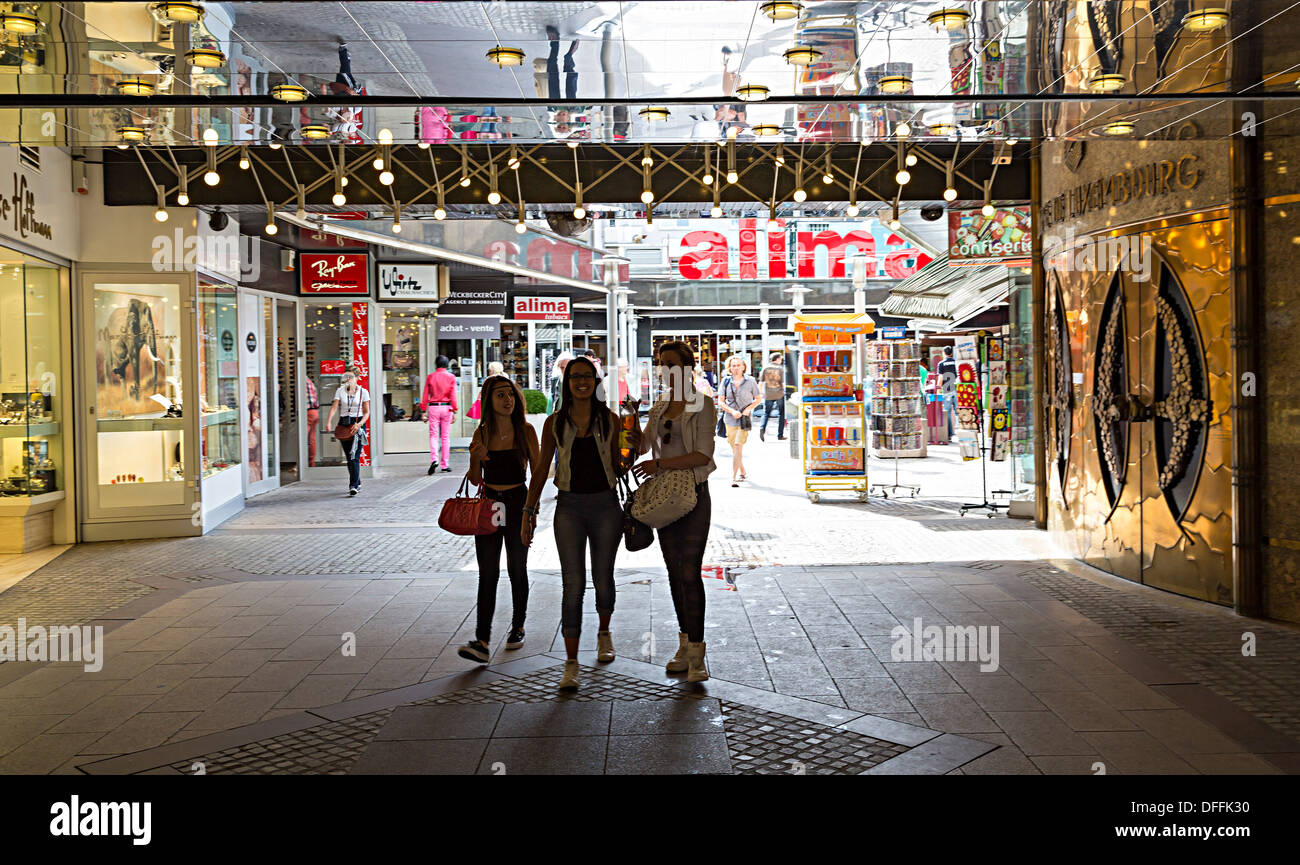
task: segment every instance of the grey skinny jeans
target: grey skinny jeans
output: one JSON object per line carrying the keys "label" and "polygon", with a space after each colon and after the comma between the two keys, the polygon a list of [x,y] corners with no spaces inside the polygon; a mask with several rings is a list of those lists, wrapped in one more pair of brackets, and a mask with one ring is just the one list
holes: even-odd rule
{"label": "grey skinny jeans", "polygon": [[615,560],[622,537],[623,512],[616,493],[612,489],[596,493],[575,493],[559,490],[553,524],[562,571],[562,637],[579,638],[581,631],[582,608],[586,584],[586,550],[590,541],[592,581],[596,596],[597,613],[613,613],[615,602],[614,571]]}

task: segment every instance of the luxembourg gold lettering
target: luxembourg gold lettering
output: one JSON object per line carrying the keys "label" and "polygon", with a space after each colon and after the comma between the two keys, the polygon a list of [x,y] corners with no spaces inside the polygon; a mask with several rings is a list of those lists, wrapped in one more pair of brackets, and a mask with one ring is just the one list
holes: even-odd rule
{"label": "luxembourg gold lettering", "polygon": [[1192,189],[1198,184],[1201,177],[1201,169],[1191,165],[1197,158],[1193,155],[1185,155],[1178,160],[1177,171],[1178,185],[1184,189]]}

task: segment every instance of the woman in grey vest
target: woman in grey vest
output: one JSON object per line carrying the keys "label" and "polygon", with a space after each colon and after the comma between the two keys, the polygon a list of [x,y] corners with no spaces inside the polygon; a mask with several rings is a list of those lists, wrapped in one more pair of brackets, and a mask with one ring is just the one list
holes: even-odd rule
{"label": "woman in grey vest", "polygon": [[[567,656],[560,689],[575,690],[579,683],[578,650],[586,575],[585,549],[590,545],[592,578],[599,621],[597,661],[612,661],[615,656],[609,625],[615,602],[614,562],[622,536],[623,512],[615,490],[619,464],[619,418],[597,396],[602,389],[595,364],[583,356],[568,362],[561,385],[560,409],[545,421],[541,443],[541,466],[548,466],[555,458],[555,483],[558,491],[553,527],[563,574],[562,630]],[[532,477],[524,509],[523,542],[530,546],[536,524],[537,505],[548,477],[540,471]]]}
{"label": "woman in grey vest", "polygon": [[668,672],[685,672],[690,683],[708,680],[704,641],[705,593],[701,574],[711,522],[711,500],[707,476],[716,469],[714,450],[716,415],[713,399],[699,390],[694,380],[695,357],[691,348],[683,342],[669,342],[658,348],[658,369],[665,391],[649,410],[645,432],[636,431],[640,454],[650,450],[652,458],[638,463],[632,471],[642,482],[662,471],[691,470],[695,487],[697,504],[689,513],[659,530],[658,535],[679,627],[678,652],[665,664]]}

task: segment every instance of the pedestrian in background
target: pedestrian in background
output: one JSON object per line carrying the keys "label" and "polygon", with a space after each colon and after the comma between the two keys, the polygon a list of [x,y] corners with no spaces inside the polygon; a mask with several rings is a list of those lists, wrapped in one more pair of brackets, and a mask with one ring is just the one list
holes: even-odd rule
{"label": "pedestrian in background", "polygon": [[450,472],[450,427],[455,413],[458,409],[457,398],[458,382],[448,369],[450,362],[446,356],[439,355],[435,362],[436,369],[426,379],[420,405],[426,412],[428,420],[431,463],[426,474],[431,475],[438,470],[440,457],[443,472]]}
{"label": "pedestrian in background", "polygon": [[[597,661],[613,661],[615,653],[609,628],[615,601],[614,563],[622,537],[624,515],[615,489],[619,464],[620,418],[595,397],[600,382],[595,365],[583,356],[568,361],[562,381],[561,408],[546,420],[542,434],[539,466],[548,466],[555,459],[555,486],[559,490],[553,521],[554,533],[562,570],[562,632],[567,657],[559,689],[572,691],[579,686],[578,646],[581,633],[583,598],[587,581],[586,550],[590,547],[591,577],[595,589],[599,628],[597,636]],[[536,523],[537,505],[548,477],[541,469],[533,474],[524,511],[526,517],[522,531],[525,544],[531,544]]]}
{"label": "pedestrian in background", "polygon": [[370,396],[367,390],[359,385],[356,373],[349,371],[342,376],[341,385],[336,391],[327,420],[327,428],[337,431],[334,418],[338,417],[339,425],[347,429],[348,435],[342,438],[336,437],[342,448],[349,472],[349,495],[354,496],[360,491],[360,458],[367,435],[366,425],[370,414]]}
{"label": "pedestrian in background", "polygon": [[552,369],[551,398],[550,413],[554,414],[559,411],[563,396],[562,382],[566,367],[569,362],[574,356],[571,351],[565,350],[559,354],[554,362]]}
{"label": "pedestrian in background", "polygon": [[475,638],[457,650],[460,657],[482,663],[489,662],[491,631],[500,572],[501,549],[505,547],[512,599],[512,624],[504,646],[509,651],[523,646],[529,589],[527,569],[528,550],[522,529],[525,523],[523,510],[527,496],[526,472],[539,473],[539,443],[533,427],[526,422],[523,393],[514,381],[501,375],[490,375],[484,382],[479,399],[482,417],[471,439],[468,480],[476,486],[482,484],[486,497],[501,505],[502,520],[492,534],[474,536],[479,576]]}
{"label": "pedestrian in background", "polygon": [[738,487],[740,483],[748,479],[743,462],[743,448],[752,425],[752,412],[763,401],[758,383],[748,372],[748,362],[742,354],[731,355],[727,362],[728,377],[723,380],[719,389],[728,442],[733,454],[733,470],[732,487]]}
{"label": "pedestrian in background", "polygon": [[775,352],[771,355],[769,365],[762,370],[760,377],[764,392],[763,420],[760,429],[760,441],[765,440],[765,432],[774,409],[779,413],[777,432],[777,440],[784,440],[785,420],[785,374],[782,353]]}
{"label": "pedestrian in background", "polygon": [[306,393],[306,414],[308,429],[307,445],[308,451],[308,466],[315,466],[317,454],[317,433],[319,425],[320,406],[317,387],[309,376],[304,376],[304,381]]}
{"label": "pedestrian in background", "polygon": [[717,468],[713,458],[715,437],[716,413],[713,401],[682,390],[696,365],[693,351],[684,342],[669,342],[659,347],[658,366],[664,388],[662,397],[650,408],[644,435],[638,426],[635,432],[638,453],[651,452],[652,457],[634,466],[635,475],[641,482],[663,471],[687,469],[693,472],[697,505],[685,515],[659,530],[659,541],[669,579],[670,590],[679,626],[679,650],[666,664],[667,672],[687,672],[690,683],[709,679],[705,658],[706,645],[704,639],[705,603],[702,570],[711,521],[711,501],[707,476]]}

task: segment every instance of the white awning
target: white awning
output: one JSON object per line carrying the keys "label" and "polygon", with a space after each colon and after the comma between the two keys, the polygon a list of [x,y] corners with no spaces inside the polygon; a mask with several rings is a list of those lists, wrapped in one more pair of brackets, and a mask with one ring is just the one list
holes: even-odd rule
{"label": "white awning", "polygon": [[881,315],[913,319],[915,326],[953,326],[1003,302],[1007,299],[1012,281],[1011,271],[1006,265],[996,264],[961,266],[949,266],[946,251],[924,268],[895,285],[879,308]]}

